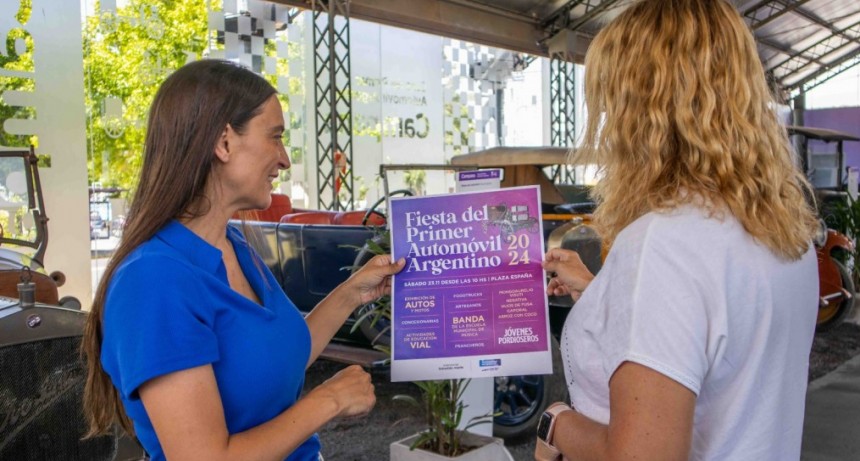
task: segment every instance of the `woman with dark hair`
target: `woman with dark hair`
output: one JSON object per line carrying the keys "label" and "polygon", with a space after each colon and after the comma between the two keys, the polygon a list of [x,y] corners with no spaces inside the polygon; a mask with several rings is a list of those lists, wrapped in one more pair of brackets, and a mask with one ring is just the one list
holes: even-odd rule
{"label": "woman with dark hair", "polygon": [[814,212],[804,199],[809,186],[796,163],[765,77],[752,34],[732,4],[725,0],[645,0],[635,3],[597,34],[586,55],[585,84],[588,117],[583,144],[573,161],[598,165],[603,174],[594,191],[598,204],[594,218],[604,240],[612,246],[598,275],[590,274],[575,252],[558,249],[547,252],[544,268],[553,275],[547,290],[551,295],[571,294],[577,301],[567,319],[560,342],[573,409],[561,403],[551,407],[540,425],[537,459],[606,460],[798,460],[800,453],[809,352],[815,326],[818,285],[815,253],[810,245],[816,224]]}
{"label": "woman with dark hair", "polygon": [[283,113],[274,88],[260,76],[231,62],[207,59],[186,65],[165,79],[151,107],[140,179],[129,211],[123,237],[99,285],[85,331],[82,348],[89,365],[84,401],[92,435],[108,432],[115,424],[136,435],[153,460],[319,460],[320,443],[315,431],[334,418],[368,413],[376,401],[369,375],[357,366],[347,368],[301,397],[304,374],[354,308],[390,291],[389,276],[402,268],[404,261],[392,262],[389,256],[378,256],[333,291],[304,319],[239,231],[227,224],[236,211],[268,208],[273,179],[290,164],[283,145]]}

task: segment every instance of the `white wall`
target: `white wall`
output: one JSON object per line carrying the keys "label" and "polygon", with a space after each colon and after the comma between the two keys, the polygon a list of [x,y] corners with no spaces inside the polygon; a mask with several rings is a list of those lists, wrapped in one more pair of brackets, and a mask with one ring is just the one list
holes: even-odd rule
{"label": "white wall", "polygon": [[0,9],[0,38],[4,44],[7,30],[14,28],[23,28],[31,34],[33,42],[35,92],[19,94],[16,98],[4,98],[5,103],[11,105],[21,104],[35,108],[36,116],[34,120],[6,120],[3,128],[12,134],[37,135],[39,144],[37,154],[51,155],[52,167],[40,170],[50,237],[45,260],[46,268],[50,271],[60,270],[66,274],[67,282],[60,290],[60,296],[71,295],[80,299],[86,308],[91,298],[87,176],[81,18],[81,5],[77,2],[66,0],[33,0],[33,14],[24,26],[16,22],[14,15],[17,10],[18,0],[3,0],[7,7]]}

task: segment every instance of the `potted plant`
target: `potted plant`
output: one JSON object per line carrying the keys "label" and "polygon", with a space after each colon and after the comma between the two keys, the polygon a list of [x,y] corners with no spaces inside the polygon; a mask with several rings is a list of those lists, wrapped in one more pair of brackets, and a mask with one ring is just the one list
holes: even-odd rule
{"label": "potted plant", "polygon": [[[421,461],[444,460],[475,461],[496,461],[513,460],[502,439],[473,433],[466,430],[479,424],[492,423],[493,413],[472,418],[463,429],[457,429],[461,425],[463,412],[467,405],[463,402],[463,395],[471,380],[467,379],[423,381],[414,382],[421,391],[421,402],[409,395],[398,395],[393,399],[406,402],[423,409],[426,427],[423,431],[392,443],[390,447],[390,461]],[[389,296],[385,296],[365,306],[355,324],[353,330],[370,325],[379,333],[375,336],[374,347],[390,354],[390,345],[380,343],[381,338],[388,338],[391,318],[391,304]],[[387,230],[368,241],[365,247],[375,254],[387,253],[390,248],[390,238]]]}
{"label": "potted plant", "polygon": [[853,254],[845,255],[845,259],[851,259],[839,261],[853,268],[852,273],[852,278],[855,284],[860,283],[860,264],[856,263],[860,260],[860,246],[857,245],[857,239],[860,234],[860,200],[853,200],[850,195],[845,195],[843,200],[841,196],[840,199],[823,203],[819,206],[825,222],[829,227],[846,235],[855,243]]}
{"label": "potted plant", "polygon": [[390,444],[390,461],[424,461],[452,459],[465,461],[514,460],[504,446],[502,439],[470,433],[468,429],[479,424],[491,423],[493,415],[489,414],[473,418],[462,430],[458,429],[461,423],[463,411],[466,406],[462,399],[464,391],[471,380],[465,379],[453,380],[423,381],[414,383],[421,389],[422,403],[410,396],[395,396],[395,400],[402,400],[423,408],[426,421],[426,430]]}

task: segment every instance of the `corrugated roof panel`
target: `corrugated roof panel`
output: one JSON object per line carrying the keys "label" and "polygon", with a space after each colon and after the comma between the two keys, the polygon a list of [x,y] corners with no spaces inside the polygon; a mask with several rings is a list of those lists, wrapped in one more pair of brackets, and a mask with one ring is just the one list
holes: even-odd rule
{"label": "corrugated roof panel", "polygon": [[[451,34],[492,46],[547,53],[547,39],[562,27],[583,32],[586,37],[597,33],[601,27],[635,0],[390,0],[384,4],[369,0],[353,0],[353,11],[356,18],[373,20],[441,35]],[[860,63],[860,0],[731,0],[750,26],[758,42],[759,55],[765,67],[785,89],[795,90],[799,84],[809,88],[826,78],[827,72],[838,72]],[[500,19],[495,33],[470,33],[445,24],[443,16],[432,22],[417,12],[409,15],[408,11],[442,11],[445,5],[467,15],[472,11],[486,22],[495,13]],[[272,0],[279,3],[310,7],[310,0]],[[525,27],[503,29],[511,19],[524,23]],[[379,10],[386,8],[393,11],[388,16]],[[457,20],[468,24],[468,18],[457,16]],[[369,11],[367,19],[360,15],[364,10]],[[470,4],[474,9],[460,8]]]}

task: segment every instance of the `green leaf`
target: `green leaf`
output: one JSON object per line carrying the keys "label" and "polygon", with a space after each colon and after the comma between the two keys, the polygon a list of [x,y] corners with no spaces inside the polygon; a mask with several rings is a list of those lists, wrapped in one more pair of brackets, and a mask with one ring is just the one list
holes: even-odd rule
{"label": "green leaf", "polygon": [[393,401],[400,401],[408,403],[415,406],[420,407],[421,403],[416,399],[410,395],[398,394],[399,395],[394,395],[392,398]]}
{"label": "green leaf", "polygon": [[[350,332],[352,333],[356,331],[360,328],[361,323],[365,321],[372,316],[377,315],[378,308],[374,307],[369,309],[356,319],[356,321],[351,328]],[[372,324],[375,324],[375,320]]]}

